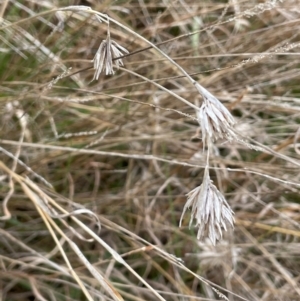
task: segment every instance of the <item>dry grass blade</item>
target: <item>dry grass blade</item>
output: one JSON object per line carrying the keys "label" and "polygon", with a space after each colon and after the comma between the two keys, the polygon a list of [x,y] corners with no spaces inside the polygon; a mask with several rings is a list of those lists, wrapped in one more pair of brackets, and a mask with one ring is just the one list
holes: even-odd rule
{"label": "dry grass blade", "polygon": [[[43,200],[36,193],[36,192],[45,197],[47,196],[35,185],[27,179],[27,181],[10,170],[0,161],[0,168],[9,174],[16,181],[20,184],[25,193],[28,197],[32,201],[47,227],[52,236],[64,259],[70,272],[84,293],[88,300],[93,301],[94,299],[89,292],[84,284],[80,278],[74,270],[63,248],[62,248],[58,238],[54,230],[55,230],[66,240],[82,262],[101,285],[111,296],[114,300],[118,301],[123,300],[122,296],[118,292],[93,266],[86,258],[75,243],[71,241],[57,225],[53,219],[53,214],[51,214],[51,208],[48,203]],[[58,220],[67,216],[73,216],[73,213],[69,214],[65,212],[64,216],[55,215]],[[34,188],[38,191],[35,192],[30,188]],[[48,196],[47,200],[51,200]],[[52,199],[52,204],[55,203]],[[92,216],[93,214],[91,211],[90,213]],[[27,183],[30,185],[29,187]],[[86,209],[84,213],[87,211]]]}
{"label": "dry grass blade", "polygon": [[[300,200],[299,149],[299,45],[300,13],[296,0],[204,1],[104,1],[88,0],[88,6],[75,4],[79,1],[51,1],[9,0],[1,2],[0,15],[0,101],[1,105],[0,158],[0,299],[12,301],[49,300],[57,301],[104,300],[222,300],[294,301],[299,299]],[[196,230],[177,226],[185,218],[182,212],[190,214],[190,226],[196,225]]]}

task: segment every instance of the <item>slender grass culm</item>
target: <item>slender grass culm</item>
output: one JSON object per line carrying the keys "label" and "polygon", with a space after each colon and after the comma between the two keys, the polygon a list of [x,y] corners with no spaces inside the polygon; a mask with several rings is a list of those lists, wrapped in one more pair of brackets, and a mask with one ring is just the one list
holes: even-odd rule
{"label": "slender grass culm", "polygon": [[0,77],[1,122],[0,153],[0,300],[53,300],[57,301],[74,300],[167,300],[294,301],[300,298],[298,269],[300,242],[299,113],[298,64],[300,11],[295,0],[207,1],[52,1],[8,0],[0,2]]}

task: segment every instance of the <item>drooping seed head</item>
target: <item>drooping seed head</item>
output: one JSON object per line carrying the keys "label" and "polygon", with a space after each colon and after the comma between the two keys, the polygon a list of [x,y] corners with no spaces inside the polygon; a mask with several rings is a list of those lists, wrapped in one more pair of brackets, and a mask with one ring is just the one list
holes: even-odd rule
{"label": "drooping seed head", "polygon": [[219,138],[226,138],[229,140],[237,139],[235,132],[233,130],[233,126],[235,122],[234,118],[224,105],[214,96],[208,91],[199,84],[195,84],[196,88],[200,93],[202,95],[203,101],[202,105],[196,113],[201,128],[202,134],[202,138],[204,146],[205,146],[210,138],[213,141]]}
{"label": "drooping seed head", "polygon": [[113,63],[113,58],[117,68],[124,65],[122,59],[115,59],[119,57],[120,57],[124,55],[124,53],[129,53],[128,50],[121,46],[117,43],[114,41],[110,39],[110,35],[108,35],[106,40],[102,41],[92,62],[94,63],[95,74],[94,75],[93,80],[98,80],[99,76],[100,76],[101,72],[105,70],[105,75],[114,74]]}
{"label": "drooping seed head", "polygon": [[196,221],[196,225],[198,228],[198,232],[197,237],[199,240],[208,236],[214,246],[222,237],[222,228],[227,232],[227,225],[234,227],[234,214],[226,200],[222,194],[212,182],[209,176],[208,168],[206,167],[202,184],[191,191],[187,195],[188,197],[187,202],[184,207],[180,222],[180,227],[182,222],[183,216],[188,207],[192,207],[191,217],[189,225],[190,227],[192,225],[194,218]]}

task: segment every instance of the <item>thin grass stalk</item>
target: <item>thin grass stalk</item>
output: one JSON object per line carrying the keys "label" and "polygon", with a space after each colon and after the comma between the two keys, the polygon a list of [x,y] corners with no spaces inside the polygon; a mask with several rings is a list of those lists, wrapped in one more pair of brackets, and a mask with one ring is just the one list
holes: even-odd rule
{"label": "thin grass stalk", "polygon": [[52,227],[49,222],[49,218],[36,202],[35,200],[34,202],[34,196],[33,198],[32,193],[27,186],[21,180],[19,183],[22,187],[22,188],[27,195],[33,202],[38,212],[42,218],[51,235],[60,251],[61,254],[68,267],[71,274],[89,301],[94,301],[94,300],[87,290],[77,274],[72,267],[71,263],[69,262],[68,258],[60,244],[60,243]]}
{"label": "thin grass stalk", "polygon": [[[45,149],[60,150],[76,153],[98,155],[112,157],[129,158],[134,159],[147,160],[151,161],[154,160],[167,163],[174,165],[178,165],[188,167],[205,168],[205,165],[193,164],[176,160],[177,159],[167,159],[160,157],[152,155],[126,154],[118,152],[108,152],[96,150],[82,149],[77,148],[45,144],[37,143],[33,143],[23,142],[22,146]],[[226,170],[230,172],[245,172],[263,177],[279,183],[288,184],[293,186],[300,187],[299,183],[288,180],[284,180],[271,175],[247,168],[231,168],[227,167]],[[10,145],[19,145],[18,142],[11,140],[0,139],[0,143]],[[215,167],[214,170],[223,170],[223,168],[219,168]],[[282,154],[282,158],[287,156],[283,155]],[[268,149],[268,147],[265,148]]]}
{"label": "thin grass stalk", "polygon": [[[70,216],[70,218],[82,228],[87,233],[93,238],[101,244],[113,257],[116,261],[122,264],[139,280],[147,287],[162,301],[166,300],[159,294],[139,275],[128,265],[124,259],[105,242],[93,231],[87,227],[87,226],[74,216]],[[32,194],[27,185],[35,190],[37,187],[28,179],[23,182],[23,178],[14,173],[11,172],[6,166],[2,166],[1,161],[0,162],[0,168],[2,168],[10,174],[12,174],[14,177],[22,187],[28,196],[32,199],[34,199]],[[65,214],[70,214],[65,209],[60,206],[50,198],[47,195],[47,200],[49,201],[58,208]],[[59,243],[57,238],[55,241]],[[58,246],[61,249],[60,243]],[[38,205],[35,200],[35,204]]]}
{"label": "thin grass stalk", "polygon": [[[107,292],[111,295],[113,299],[119,301],[123,301],[122,297],[107,280],[105,280],[103,276],[96,270],[86,258],[74,242],[71,241],[51,218],[50,216],[46,215],[46,217],[51,225],[55,228],[57,232],[59,232],[62,237],[67,241],[73,250],[83,263],[90,272]],[[59,244],[58,248],[61,245]]]}

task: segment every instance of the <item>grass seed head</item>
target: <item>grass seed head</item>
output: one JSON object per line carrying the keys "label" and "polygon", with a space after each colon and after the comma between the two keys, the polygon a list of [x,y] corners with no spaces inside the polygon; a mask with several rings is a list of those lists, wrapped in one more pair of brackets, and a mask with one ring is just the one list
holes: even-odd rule
{"label": "grass seed head", "polygon": [[94,63],[95,74],[94,75],[93,80],[98,80],[99,76],[100,76],[101,72],[105,70],[105,75],[114,74],[113,65],[113,59],[115,62],[115,64],[117,68],[124,65],[122,59],[115,59],[124,55],[124,53],[129,53],[128,50],[121,46],[110,38],[110,35],[108,35],[106,40],[103,40],[100,45],[96,54],[92,62]]}
{"label": "grass seed head", "polygon": [[202,96],[203,102],[200,108],[197,112],[197,117],[201,128],[202,134],[202,138],[204,146],[205,146],[210,138],[213,142],[219,138],[226,138],[229,140],[237,139],[236,135],[233,130],[233,126],[235,122],[234,118],[224,105],[214,96],[208,91],[200,85],[196,83],[196,87]]}
{"label": "grass seed head", "polygon": [[181,226],[182,219],[186,209],[192,206],[192,211],[189,225],[191,226],[193,219],[196,219],[196,225],[198,229],[197,239],[201,239],[208,236],[214,246],[222,237],[222,228],[227,231],[226,223],[234,227],[234,213],[224,197],[212,182],[209,176],[208,168],[205,168],[203,183],[191,191],[187,194],[188,198],[181,217],[180,224]]}

